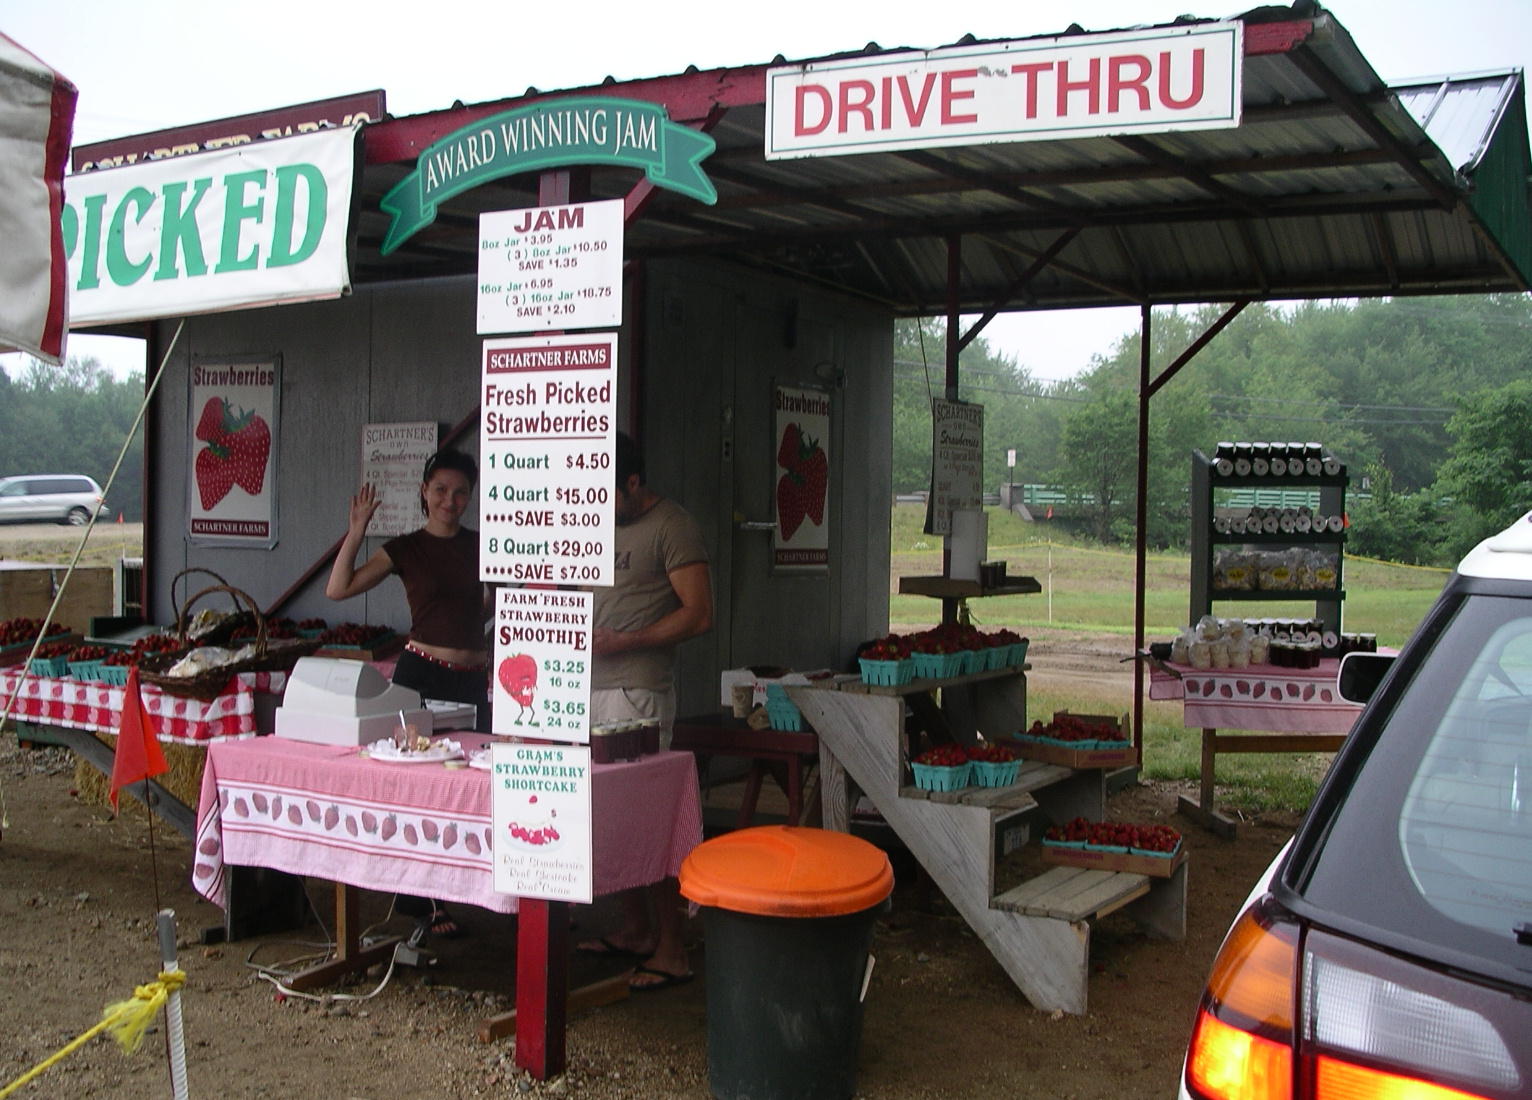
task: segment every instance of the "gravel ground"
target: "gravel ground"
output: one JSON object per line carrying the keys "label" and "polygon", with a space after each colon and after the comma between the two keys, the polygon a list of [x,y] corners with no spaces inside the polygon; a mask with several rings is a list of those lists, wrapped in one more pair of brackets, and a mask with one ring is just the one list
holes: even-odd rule
{"label": "gravel ground", "polygon": [[[142,815],[111,817],[74,796],[72,759],[62,749],[24,750],[6,733],[0,759],[6,820],[0,842],[0,968],[10,986],[0,1003],[0,1088],[92,1025],[106,1003],[124,998],[158,971],[153,915],[164,906],[178,915],[191,1093],[232,1098],[309,1095],[357,1100],[527,1095],[598,1097],[707,1097],[707,1008],[703,981],[578,1013],[568,1023],[568,1071],[542,1083],[516,1069],[511,1038],[484,1044],[475,1036],[480,1021],[512,1006],[515,920],[472,908],[459,913],[469,936],[441,944],[431,969],[396,968],[385,983],[376,972],[315,1001],[281,994],[250,965],[280,966],[325,950],[326,932],[317,924],[296,935],[203,947],[200,932],[221,923],[221,914],[191,892],[189,843],[161,825],[152,846]],[[1246,822],[1235,841],[1219,840],[1173,817],[1177,786],[1137,785],[1113,797],[1110,816],[1131,820],[1169,819],[1183,829],[1192,858],[1189,933],[1184,944],[1146,940],[1125,917],[1109,917],[1093,930],[1088,1014],[1051,1015],[1032,1010],[948,903],[898,858],[894,908],[875,931],[876,968],[867,999],[858,1067],[858,1096],[894,1098],[998,1095],[1109,1100],[1172,1095],[1201,982],[1224,930],[1248,887],[1296,823],[1290,815]],[[157,1030],[131,1058],[105,1038],[97,1038],[15,1095],[22,1097],[162,1097],[169,1091],[163,1037]],[[618,974],[622,967],[574,956],[571,977],[575,986]],[[575,937],[606,930],[611,915],[600,906],[577,911]],[[1005,859],[1000,877],[1026,875],[1036,854],[1028,848]],[[699,921],[688,926],[698,972],[708,965]],[[389,898],[367,893],[363,918],[383,921]],[[327,884],[311,883],[315,913],[329,914]]]}

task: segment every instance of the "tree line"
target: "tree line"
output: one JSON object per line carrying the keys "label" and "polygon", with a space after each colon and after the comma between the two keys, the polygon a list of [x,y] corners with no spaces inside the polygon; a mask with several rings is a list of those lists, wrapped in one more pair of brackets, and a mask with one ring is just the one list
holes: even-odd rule
{"label": "tree line", "polygon": [[[145,389],[141,373],[118,379],[91,357],[69,357],[63,365],[56,366],[29,359],[15,377],[0,369],[0,476],[43,474],[84,474],[104,486],[135,418]],[[109,493],[101,521],[116,520],[119,512],[126,521],[140,521],[143,513],[143,452],[141,431],[135,438]]]}
{"label": "tree line", "polygon": [[[1532,506],[1532,296],[1496,295],[1249,306],[1153,397],[1149,425],[1148,540],[1156,548],[1187,546],[1191,453],[1227,441],[1320,441],[1348,467],[1349,552],[1404,562],[1450,565],[1474,544]],[[1134,330],[1071,380],[1038,381],[1026,366],[975,338],[960,358],[960,398],[985,404],[985,483],[991,489],[1007,481],[1006,449],[1019,451],[1015,481],[1053,484],[1069,492],[1088,534],[1105,543],[1131,542],[1136,500],[1137,399],[1141,335]],[[900,492],[927,488],[930,454],[929,397],[942,394],[944,325],[927,319],[897,322],[894,371],[894,485]],[[1154,310],[1150,335],[1151,378],[1166,368],[1223,314],[1224,306]]]}

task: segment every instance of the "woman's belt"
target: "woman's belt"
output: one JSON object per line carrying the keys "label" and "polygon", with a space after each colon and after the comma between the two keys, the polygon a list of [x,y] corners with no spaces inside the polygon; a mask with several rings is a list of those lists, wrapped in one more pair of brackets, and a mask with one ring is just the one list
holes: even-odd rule
{"label": "woman's belt", "polygon": [[436,666],[455,672],[470,672],[481,671],[486,667],[487,661],[479,664],[467,664],[449,661],[436,656],[423,649],[412,640],[407,642],[404,649]]}

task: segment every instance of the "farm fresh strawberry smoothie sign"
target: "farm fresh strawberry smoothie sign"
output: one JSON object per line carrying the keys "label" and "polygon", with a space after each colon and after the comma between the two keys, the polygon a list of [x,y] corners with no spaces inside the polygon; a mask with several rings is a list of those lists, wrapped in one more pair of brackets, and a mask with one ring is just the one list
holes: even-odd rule
{"label": "farm fresh strawberry smoothie sign", "polygon": [[1123,32],[1019,40],[786,66],[768,71],[765,155],[768,160],[949,146],[1236,127],[1241,116],[1242,23],[1236,20]]}
{"label": "farm fresh strawberry smoothie sign", "polygon": [[494,619],[494,680],[492,686],[493,732],[577,743],[589,742],[592,593],[499,586]]}
{"label": "farm fresh strawberry smoothie sign", "polygon": [[829,563],[828,493],[830,468],[829,447],[831,424],[831,402],[828,393],[814,389],[780,386],[775,389],[774,408],[776,450],[775,469],[777,476],[774,495],[776,519],[773,541],[773,566],[778,571],[827,571]]}
{"label": "farm fresh strawberry smoothie sign", "polygon": [[198,543],[271,547],[277,542],[275,466],[270,460],[275,450],[279,403],[280,359],[252,361],[210,361],[194,363],[190,376],[190,406],[193,422],[188,468],[191,472],[189,508],[189,535]]}

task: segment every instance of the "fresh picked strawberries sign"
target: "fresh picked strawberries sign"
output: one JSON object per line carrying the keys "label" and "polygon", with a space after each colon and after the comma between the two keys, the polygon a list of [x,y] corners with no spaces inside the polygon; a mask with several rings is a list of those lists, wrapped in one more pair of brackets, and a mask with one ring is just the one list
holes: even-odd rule
{"label": "fresh picked strawberries sign", "polygon": [[775,392],[774,410],[776,442],[774,504],[776,511],[773,560],[776,570],[819,571],[828,570],[831,405],[828,393],[814,389],[778,387]]}
{"label": "fresh picked strawberries sign", "polygon": [[257,362],[198,362],[192,367],[190,389],[192,436],[190,443],[189,530],[197,542],[267,546],[275,545],[275,428],[277,423],[279,362],[269,359]]}

